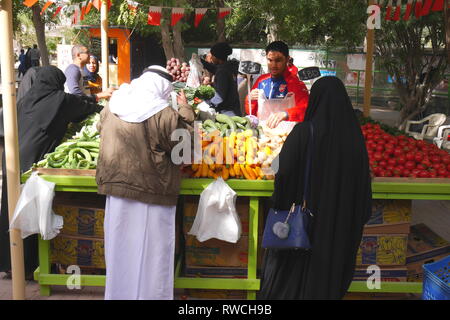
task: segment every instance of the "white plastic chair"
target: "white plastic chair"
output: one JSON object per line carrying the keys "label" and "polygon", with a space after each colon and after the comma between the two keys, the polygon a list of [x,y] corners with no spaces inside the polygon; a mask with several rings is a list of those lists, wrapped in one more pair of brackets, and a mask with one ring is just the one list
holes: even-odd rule
{"label": "white plastic chair", "polygon": [[450,150],[450,141],[448,141],[448,137],[450,134],[450,125],[439,126],[437,137],[436,136],[433,140],[434,144],[443,149]]}
{"label": "white plastic chair", "polygon": [[[446,120],[447,116],[445,114],[437,113],[426,117],[421,120],[417,121],[408,120],[406,124],[405,132],[416,139],[419,140],[427,139],[432,140],[436,137],[439,128]],[[409,131],[412,124],[421,124],[428,121],[428,124],[425,124],[420,132]]]}

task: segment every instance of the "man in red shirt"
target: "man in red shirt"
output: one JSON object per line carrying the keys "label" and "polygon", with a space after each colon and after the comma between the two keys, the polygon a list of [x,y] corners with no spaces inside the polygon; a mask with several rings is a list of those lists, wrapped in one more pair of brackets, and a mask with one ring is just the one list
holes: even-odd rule
{"label": "man in red shirt", "polygon": [[298,68],[294,65],[293,61],[294,61],[292,57],[291,56],[288,62],[288,69],[289,71],[294,77],[298,77]]}
{"label": "man in red shirt", "polygon": [[[282,41],[276,41],[269,44],[266,49],[266,56],[268,63],[269,73],[259,77],[253,86],[250,96],[252,101],[251,114],[257,116],[258,108],[258,97],[261,89],[267,99],[284,98],[287,94],[291,92],[295,94],[295,106],[285,111],[272,114],[267,121],[267,125],[271,128],[275,128],[282,121],[289,121],[302,122],[304,117],[308,102],[309,93],[304,83],[299,80],[298,76],[295,76],[288,70],[289,52],[288,46]],[[250,114],[248,96],[245,101],[245,109],[247,114]]]}

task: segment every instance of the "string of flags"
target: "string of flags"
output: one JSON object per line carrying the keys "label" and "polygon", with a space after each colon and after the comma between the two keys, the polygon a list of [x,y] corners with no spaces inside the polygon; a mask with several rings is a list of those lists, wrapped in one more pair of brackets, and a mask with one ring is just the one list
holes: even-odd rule
{"label": "string of flags", "polygon": [[405,9],[402,16],[403,1],[401,0],[392,0],[375,0],[375,4],[381,8],[386,7],[385,16],[385,20],[392,21],[398,21],[402,19],[407,22],[413,14],[417,20],[421,17],[426,16],[433,12],[443,11],[445,6],[445,0],[407,0]]}
{"label": "string of flags", "polygon": [[[56,5],[56,9],[52,16],[53,19],[59,14],[64,14],[67,16],[71,16],[72,24],[77,25],[88,14],[93,6],[100,12],[101,6],[101,2],[106,0],[87,0],[77,4],[71,4],[69,0],[47,0],[43,6],[41,11],[41,15],[50,7],[54,4]],[[158,6],[150,6],[144,5],[132,0],[126,0],[130,11],[136,15],[138,8],[149,7],[147,25],[160,26],[161,24],[162,9],[171,9],[171,25],[174,26],[185,16],[186,8],[181,8]],[[195,13],[194,26],[198,27],[208,10],[216,10],[216,8],[194,8]],[[231,13],[231,8],[218,8],[218,19],[222,19]],[[36,4],[39,0],[24,0],[23,4],[28,7],[31,7]],[[111,6],[111,0],[107,0],[109,10]]]}

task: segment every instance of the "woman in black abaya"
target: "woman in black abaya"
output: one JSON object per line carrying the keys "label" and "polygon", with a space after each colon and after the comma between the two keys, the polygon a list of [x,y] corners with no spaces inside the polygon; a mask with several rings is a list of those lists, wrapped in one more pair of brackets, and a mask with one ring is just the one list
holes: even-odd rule
{"label": "woman in black abaya", "polygon": [[[22,173],[29,170],[32,165],[42,159],[46,153],[52,152],[60,143],[66,132],[69,122],[79,122],[92,113],[101,111],[102,107],[83,98],[64,92],[64,84],[66,79],[62,71],[53,66],[41,67],[31,88],[18,103],[18,111],[17,115],[18,127],[20,168]],[[7,191],[5,155],[3,153],[2,182],[2,192],[0,218],[0,272],[7,272],[11,269],[10,260],[10,254]],[[24,249],[25,271],[28,275],[35,270],[38,264],[37,245],[37,235],[33,235],[24,239]]]}
{"label": "woman in black abaya", "polygon": [[351,103],[343,83],[337,77],[324,77],[313,83],[304,122],[296,125],[286,140],[279,157],[279,170],[276,175],[274,193],[272,197],[274,209],[289,210],[293,202],[300,203],[302,199],[307,145],[310,134],[308,122],[312,122],[314,130],[313,157],[311,172],[310,198],[307,205],[315,215],[311,234],[312,246],[310,251],[296,250],[280,250],[268,249],[264,260],[260,299],[342,299],[350,286],[353,276],[358,248],[362,237],[363,228],[371,214],[371,182],[367,152],[363,136]]}

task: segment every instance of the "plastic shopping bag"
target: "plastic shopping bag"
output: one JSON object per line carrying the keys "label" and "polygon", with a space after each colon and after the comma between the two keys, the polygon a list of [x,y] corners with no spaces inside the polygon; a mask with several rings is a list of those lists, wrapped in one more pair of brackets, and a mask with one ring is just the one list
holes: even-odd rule
{"label": "plastic shopping bag", "polygon": [[63,217],[54,214],[52,210],[52,206],[54,195],[54,190],[55,184],[47,181],[39,177],[37,172],[34,172],[24,185],[22,190],[14,212],[13,218],[10,224],[10,229],[21,229],[22,240],[32,234],[40,233],[44,240],[49,240],[55,237],[63,226]]}
{"label": "plastic shopping bag", "polygon": [[201,242],[214,238],[232,243],[236,243],[239,239],[241,235],[241,224],[235,207],[236,197],[236,192],[229,187],[221,177],[208,186],[201,194],[197,213],[191,229],[188,234],[193,235]]}
{"label": "plastic shopping bag", "polygon": [[198,88],[201,84],[202,82],[203,66],[197,54],[193,53],[190,62],[189,60],[190,67],[190,71],[186,82],[186,86],[194,88]]}

